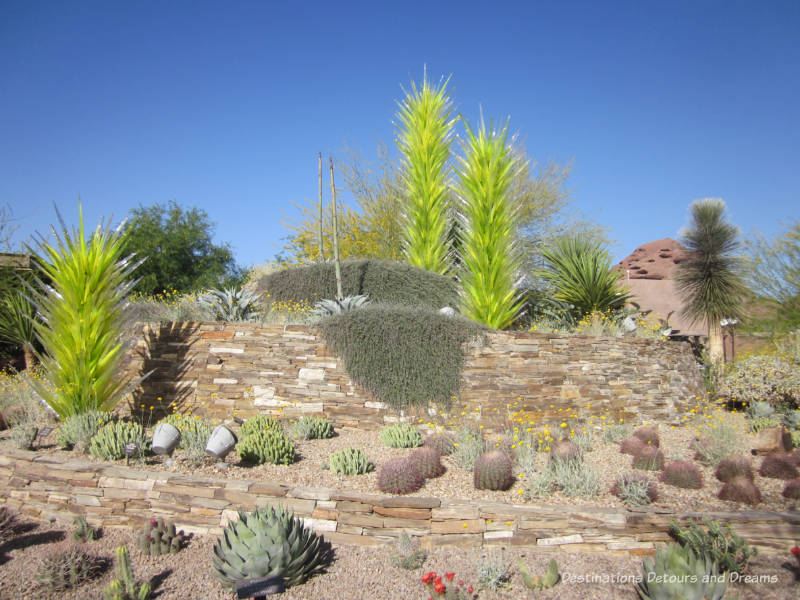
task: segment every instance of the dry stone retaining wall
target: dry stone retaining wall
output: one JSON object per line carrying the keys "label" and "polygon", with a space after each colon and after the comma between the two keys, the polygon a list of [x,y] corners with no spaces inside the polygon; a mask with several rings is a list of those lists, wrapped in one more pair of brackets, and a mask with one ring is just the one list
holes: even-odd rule
{"label": "dry stone retaining wall", "polygon": [[[394,412],[351,381],[341,359],[331,354],[313,328],[296,325],[291,326],[216,322],[140,324],[137,331],[138,342],[129,356],[127,375],[134,376],[150,373],[135,394],[135,408],[154,406],[166,409],[172,405],[216,418],[230,418],[234,412],[245,417],[256,412],[278,415],[324,414],[337,425],[373,429],[415,414]],[[461,396],[452,412],[479,406],[484,416],[505,416],[507,405],[517,403],[515,410],[535,411],[546,420],[558,418],[559,412],[575,408],[585,414],[609,410],[612,414],[638,420],[673,419],[677,405],[703,392],[703,380],[687,343],[630,338],[601,338],[518,332],[491,332],[484,347],[470,347],[462,375]]]}
{"label": "dry stone retaining wall", "polygon": [[[550,549],[653,554],[656,542],[670,540],[667,531],[673,514],[646,509],[635,511],[613,508],[507,504],[464,500],[374,495],[327,488],[297,487],[273,482],[219,479],[137,469],[124,466],[7,449],[0,456],[0,499],[7,505],[31,517],[71,524],[76,515],[84,515],[92,526],[137,527],[154,516],[163,516],[187,532],[220,534],[230,519],[235,519],[239,510],[252,510],[258,506],[282,504],[290,508],[312,528],[334,543],[376,545],[394,541],[403,531],[418,538],[423,545],[488,545],[534,546],[543,551]],[[741,511],[726,513],[681,513],[679,518],[707,517],[728,523],[752,545],[786,548],[800,538],[800,514]]]}

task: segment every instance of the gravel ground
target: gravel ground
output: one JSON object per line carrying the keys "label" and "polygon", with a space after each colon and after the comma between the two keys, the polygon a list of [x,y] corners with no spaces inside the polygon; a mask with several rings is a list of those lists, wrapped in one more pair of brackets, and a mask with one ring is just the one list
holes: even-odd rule
{"label": "gravel ground", "polygon": [[[488,548],[438,548],[431,551],[422,567],[408,571],[394,566],[390,559],[391,547],[336,546],[334,561],[326,572],[276,597],[312,600],[373,600],[424,599],[431,596],[419,578],[430,569],[439,573],[455,571],[455,579],[475,587],[476,597],[482,600],[507,600],[531,598],[575,600],[588,599],[634,599],[638,597],[632,580],[639,574],[641,561],[635,557],[557,552],[538,552],[534,549],[492,547]],[[231,600],[236,597],[216,580],[209,562],[215,537],[195,536],[179,554],[156,557],[143,556],[135,548],[135,532],[118,529],[105,530],[101,539],[85,544],[86,551],[95,556],[110,559],[118,545],[126,544],[131,551],[134,574],[139,581],[150,580],[154,586],[154,598],[161,600]],[[21,522],[14,539],[0,547],[0,595],[1,599],[82,600],[102,598],[102,590],[114,575],[112,566],[98,579],[71,591],[49,594],[36,587],[34,575],[43,550],[60,539],[68,538],[70,533],[47,523]],[[787,559],[792,558],[788,551],[782,554],[767,553],[756,556],[751,565],[750,576],[774,577],[774,580],[733,585],[729,597],[737,597],[741,600],[794,599],[800,596],[800,569],[792,571]],[[557,560],[563,581],[551,590],[532,592],[525,588],[516,565],[521,558],[533,574],[544,572],[551,557]],[[478,588],[477,565],[497,563],[510,566],[507,586],[495,592]],[[605,578],[617,578],[617,583],[601,581]],[[580,577],[594,578],[592,582],[580,581]]]}

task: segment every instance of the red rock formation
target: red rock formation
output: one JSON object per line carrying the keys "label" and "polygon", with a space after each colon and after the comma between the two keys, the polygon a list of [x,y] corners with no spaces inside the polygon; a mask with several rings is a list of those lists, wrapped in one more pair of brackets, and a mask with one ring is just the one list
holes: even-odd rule
{"label": "red rock formation", "polygon": [[630,255],[621,261],[617,266],[628,279],[649,279],[658,280],[671,279],[676,264],[685,259],[685,249],[678,241],[668,238],[663,238],[640,246]]}

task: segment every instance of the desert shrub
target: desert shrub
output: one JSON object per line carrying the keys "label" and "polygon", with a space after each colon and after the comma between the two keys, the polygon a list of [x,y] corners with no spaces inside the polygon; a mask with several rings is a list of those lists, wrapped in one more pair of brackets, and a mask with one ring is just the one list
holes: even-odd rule
{"label": "desert shrub", "polygon": [[48,385],[46,381],[42,380],[38,371],[31,369],[18,374],[10,374],[0,371],[0,408],[3,412],[7,426],[11,428],[10,436],[15,445],[23,449],[28,449],[32,447],[39,428],[52,424],[53,414],[42,401],[37,388]]}
{"label": "desert shrub", "polygon": [[738,476],[744,476],[753,481],[754,476],[750,460],[748,457],[740,455],[732,455],[724,458],[719,462],[715,471],[715,477],[722,482],[726,482]]}
{"label": "desert shrub", "polygon": [[791,440],[793,448],[800,448],[800,429],[789,432],[791,433],[790,434]]}
{"label": "desert shrub", "polygon": [[243,438],[260,431],[270,430],[283,432],[283,429],[280,423],[275,419],[266,415],[260,414],[247,418],[240,428],[239,436]]}
{"label": "desert shrub", "polygon": [[633,431],[633,437],[638,438],[646,444],[652,446],[659,447],[660,443],[657,427],[653,426],[643,426]]}
{"label": "desert shrub", "polygon": [[426,436],[423,442],[423,446],[434,448],[443,456],[451,455],[455,449],[453,438],[449,435],[444,433],[434,433]]}
{"label": "desert shrub", "polygon": [[334,452],[330,455],[328,466],[332,473],[348,475],[358,475],[367,473],[375,469],[375,465],[367,457],[365,453],[358,449],[349,448]]}
{"label": "desert shrub", "polygon": [[702,520],[704,527],[696,521],[689,519],[686,528],[681,528],[676,520],[671,521],[671,532],[675,539],[701,557],[707,557],[718,564],[721,572],[730,572],[743,573],[747,571],[750,559],[757,554],[757,549],[751,549],[746,541],[735,533],[730,525],[723,527],[719,521],[707,519]]}
{"label": "desert shrub", "polygon": [[285,434],[282,429],[261,429],[242,438],[236,446],[236,450],[243,462],[254,464],[268,463],[278,465],[289,465],[295,461],[296,453],[295,447]]}
{"label": "desert shrub", "polygon": [[702,474],[696,465],[688,461],[673,461],[665,466],[660,478],[662,482],[672,486],[684,489],[701,489],[703,486],[703,479]]}
{"label": "desert shrub", "polygon": [[620,443],[620,452],[624,454],[634,455],[641,451],[646,445],[643,441],[636,437],[632,437],[624,440]]}
{"label": "desert shrub", "polygon": [[90,441],[89,450],[92,455],[103,460],[117,460],[125,458],[125,444],[132,443],[137,445],[139,455],[143,456],[147,448],[149,441],[142,426],[137,423],[118,421],[105,424],[100,428],[95,436]]}
{"label": "desert shrub", "polygon": [[592,451],[594,440],[594,433],[592,429],[588,428],[576,433],[573,437],[571,441],[577,447],[581,454],[584,454]]}
{"label": "desert shrub", "polygon": [[408,458],[402,458],[389,459],[381,468],[378,475],[378,486],[381,491],[385,493],[398,494],[407,494],[418,490],[424,485],[425,479],[423,475],[416,464]]}
{"label": "desert shrub", "polygon": [[775,408],[769,403],[762,400],[749,403],[746,409],[747,416],[751,419],[767,418],[775,416],[776,412]]}
{"label": "desert shrub", "polygon": [[380,440],[385,445],[394,448],[412,448],[421,446],[423,442],[422,436],[418,429],[413,425],[401,422],[385,427],[380,433]]}
{"label": "desert shrub", "polygon": [[567,496],[574,497],[592,498],[598,495],[600,491],[600,476],[594,469],[585,464],[583,460],[564,460],[550,461],[545,472],[536,477],[529,478],[527,494],[531,497],[544,497],[555,491],[560,491]]}
{"label": "desert shrub", "polygon": [[326,343],[336,354],[342,357],[347,371],[353,381],[367,389],[374,397],[395,409],[400,409],[410,405],[426,406],[432,402],[447,407],[459,391],[467,343],[478,336],[482,330],[477,324],[460,317],[447,317],[432,309],[386,305],[373,303],[366,307],[324,319],[319,326]]}
{"label": "desert shrub", "polygon": [[395,543],[395,551],[390,555],[390,559],[393,565],[406,570],[413,570],[422,566],[427,558],[427,553],[423,550],[419,548],[419,543],[406,533],[402,533]]}
{"label": "desert shrub", "polygon": [[473,470],[475,462],[480,455],[484,453],[485,447],[483,436],[479,429],[464,427],[456,431],[456,439],[454,443],[454,447],[453,459],[460,468],[471,471]]}
{"label": "desert shrub", "polygon": [[[368,295],[372,303],[386,303],[410,306],[419,306],[437,309],[447,306],[456,307],[458,302],[458,289],[456,283],[450,278],[405,264],[371,259],[343,260],[341,264],[343,295],[347,296]],[[257,292],[269,293],[271,302],[304,302],[311,305],[324,298],[334,298],[337,294],[333,263],[315,263],[310,265],[290,268],[265,274],[256,284]]]}
{"label": "desert shrub", "polygon": [[131,321],[139,322],[206,322],[215,320],[214,312],[208,307],[198,301],[198,294],[189,293],[185,294],[175,291],[165,291],[152,296],[145,296],[138,294],[131,297],[129,308]]}
{"label": "desert shrub", "polygon": [[725,457],[729,455],[738,453],[742,447],[741,440],[737,431],[733,427],[722,423],[708,429],[708,434],[703,438],[691,445],[695,452],[695,459],[703,463],[714,467]]}
{"label": "desert shrub", "polygon": [[410,461],[415,462],[420,471],[426,479],[439,477],[445,472],[445,468],[441,461],[441,454],[434,448],[423,446],[413,451],[409,456]]}
{"label": "desert shrub", "polygon": [[618,497],[627,505],[632,507],[645,505],[655,501],[658,497],[658,491],[656,483],[644,474],[637,472],[628,472],[618,477],[609,492]]}
{"label": "desert shrub", "polygon": [[95,557],[88,555],[81,546],[74,543],[67,542],[45,550],[36,568],[34,578],[39,588],[51,592],[64,592],[98,576],[103,570],[103,563]]}
{"label": "desert shrub", "polygon": [[800,497],[800,478],[794,479],[787,482],[782,492],[782,494],[785,498],[798,500]]}
{"label": "desert shrub", "polygon": [[785,354],[757,355],[738,360],[730,371],[725,374],[722,381],[722,387],[725,394],[732,398],[750,403],[761,400],[768,401],[773,407],[783,402],[797,408],[800,397],[800,371],[797,367],[798,363],[797,359]]}
{"label": "desert shrub", "polygon": [[83,413],[68,417],[58,429],[56,437],[56,441],[61,448],[68,449],[76,448],[80,450],[87,450],[91,439],[99,430],[105,424],[114,422],[118,419],[114,413],[98,411],[90,411]]}
{"label": "desert shrub", "polygon": [[311,439],[326,439],[334,436],[334,428],[330,421],[323,417],[312,417],[304,416],[299,419],[290,425],[289,432],[293,438],[306,440]]}
{"label": "desert shrub", "polygon": [[754,505],[762,502],[762,497],[759,489],[751,479],[745,476],[736,476],[725,483],[719,492],[718,497],[723,500]]}
{"label": "desert shrub", "polygon": [[797,468],[789,457],[784,455],[767,455],[762,460],[759,470],[759,474],[764,477],[787,480],[796,478],[800,475]]}
{"label": "desert shrub", "polygon": [[606,443],[617,443],[627,438],[631,435],[632,427],[628,424],[622,424],[614,423],[606,427],[603,432],[603,441]]}
{"label": "desert shrub", "polygon": [[495,591],[508,585],[511,577],[511,570],[510,565],[503,560],[502,557],[487,557],[479,560],[476,569],[478,588]]}
{"label": "desert shrub", "polygon": [[555,461],[576,460],[582,457],[580,450],[577,445],[570,441],[566,440],[561,440],[552,445],[550,453],[550,460]]}
{"label": "desert shrub", "polygon": [[752,433],[757,433],[763,429],[780,426],[781,422],[780,418],[776,416],[770,417],[760,417],[753,419],[749,422],[749,428]]}
{"label": "desert shrub", "polygon": [[632,466],[637,469],[658,471],[664,469],[664,455],[656,446],[644,446],[638,453],[633,455],[632,462]]}
{"label": "desert shrub", "polygon": [[503,490],[508,489],[512,484],[514,480],[512,471],[513,465],[512,461],[508,454],[499,450],[483,453],[475,462],[473,473],[473,478],[476,489]]}
{"label": "desert shrub", "polygon": [[203,461],[205,457],[205,450],[207,443],[212,431],[212,425],[207,419],[182,413],[174,413],[164,418],[160,421],[174,426],[180,431],[181,435],[178,447],[186,452],[186,456],[191,462],[199,463]]}

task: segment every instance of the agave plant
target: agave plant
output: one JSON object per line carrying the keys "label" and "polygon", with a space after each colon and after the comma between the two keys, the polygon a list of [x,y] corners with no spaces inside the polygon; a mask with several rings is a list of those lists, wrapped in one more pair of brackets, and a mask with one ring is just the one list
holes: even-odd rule
{"label": "agave plant", "polygon": [[121,225],[115,230],[101,224],[86,240],[82,212],[79,205],[79,225],[70,235],[60,215],[61,233],[51,228],[57,243],[48,243],[43,237],[39,240],[40,252],[36,264],[40,274],[28,288],[41,317],[33,326],[45,352],[37,353],[43,368],[43,381],[32,380],[37,392],[61,419],[91,410],[111,410],[125,392],[128,380],[119,374],[125,351],[124,339],[127,296],[135,282],[130,276],[140,263],[122,256],[125,234]]}
{"label": "agave plant", "polygon": [[251,513],[239,513],[238,521],[229,523],[222,536],[214,546],[212,560],[218,579],[234,588],[240,580],[278,576],[283,578],[286,587],[300,584],[310,577],[322,571],[333,558],[330,544],[307,528],[292,512],[279,505],[277,509],[271,507],[259,508]]}
{"label": "agave plant", "polygon": [[325,299],[316,303],[313,312],[320,317],[326,317],[351,311],[365,306],[370,303],[367,295],[346,296],[343,300],[331,299]]}
{"label": "agave plant", "polygon": [[677,544],[671,544],[658,548],[654,559],[644,559],[642,567],[642,577],[636,590],[642,600],[671,600],[679,598],[686,600],[719,600],[724,597],[727,587],[727,577],[721,573],[717,564],[708,557],[699,557],[690,549]]}
{"label": "agave plant", "polygon": [[256,303],[261,296],[240,288],[226,288],[222,290],[212,289],[200,295],[198,301],[201,305],[209,309],[219,321],[240,321],[252,322],[257,320],[258,314]]}
{"label": "agave plant", "polygon": [[516,319],[522,307],[522,301],[518,292],[522,257],[516,238],[516,222],[519,211],[518,203],[510,193],[511,184],[520,167],[508,142],[507,125],[500,132],[488,131],[484,122],[476,133],[467,125],[463,157],[459,159],[459,179],[458,192],[461,208],[461,221],[459,251],[459,262],[461,266],[462,312],[474,320],[497,329],[505,329]]}
{"label": "agave plant", "polygon": [[404,251],[407,261],[413,266],[443,274],[450,269],[448,234],[450,227],[448,190],[449,186],[448,162],[453,127],[457,119],[451,119],[451,103],[446,92],[447,80],[437,86],[431,85],[425,76],[420,89],[412,81],[412,89],[399,105],[397,142],[402,158],[402,176],[407,200],[406,221],[403,233]]}

